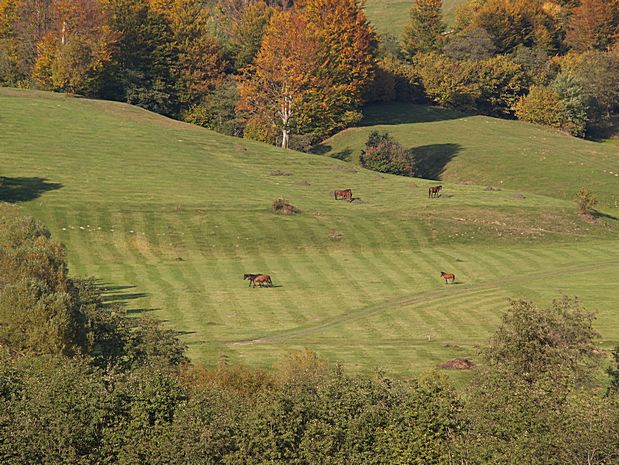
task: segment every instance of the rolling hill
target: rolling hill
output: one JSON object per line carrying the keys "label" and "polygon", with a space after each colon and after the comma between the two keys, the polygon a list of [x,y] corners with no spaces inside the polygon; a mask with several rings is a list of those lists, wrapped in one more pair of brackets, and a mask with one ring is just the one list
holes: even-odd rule
{"label": "rolling hill", "polygon": [[332,157],[356,162],[371,131],[389,132],[404,146],[412,150],[426,177],[464,184],[471,183],[538,193],[571,201],[579,187],[591,188],[601,202],[600,208],[616,214],[619,210],[619,151],[615,145],[586,141],[525,123],[481,116],[472,116],[437,108],[406,104],[391,104],[366,107],[362,127],[348,129],[327,140],[319,147],[319,151]]}
{"label": "rolling hill", "polygon": [[[540,140],[524,144],[524,128],[468,118],[389,126],[411,139],[408,145],[459,144],[456,156],[446,165],[445,178],[460,182],[459,171],[480,172],[477,184],[446,183],[440,199],[427,199],[429,181],[380,175],[330,157],[305,154],[220,135],[124,104],[89,100],[42,92],[0,89],[0,200],[16,204],[48,225],[55,237],[66,244],[72,273],[83,276],[96,275],[108,290],[107,299],[124,303],[130,313],[156,316],[180,331],[193,359],[211,365],[223,360],[266,367],[287,351],[308,347],[351,370],[370,371],[377,367],[400,376],[419,372],[455,356],[475,357],[476,349],[493,331],[509,297],[529,297],[543,303],[562,294],[579,295],[586,306],[599,312],[597,323],[604,348],[619,344],[619,288],[619,227],[613,218],[600,218],[594,225],[579,218],[567,193],[573,191],[570,167],[545,173],[553,189],[525,183],[528,176],[556,165],[530,165],[528,152],[539,146],[550,153],[586,161],[562,136],[527,127]],[[610,151],[598,153],[594,171],[581,170],[580,178],[609,200],[616,178],[604,178],[602,165],[618,172]],[[276,285],[273,289],[250,289],[241,277],[248,272],[270,273]],[[281,216],[271,213],[272,201],[283,195],[302,211],[296,216]],[[346,148],[370,127],[350,130],[331,141],[334,154]],[[333,201],[332,190],[345,187],[353,188],[355,202]],[[509,178],[500,170],[506,154],[520,154],[520,163],[512,159]],[[458,284],[446,286],[439,276],[440,270],[456,273]],[[501,137],[500,150],[482,147]],[[485,158],[475,165],[475,153]]]}

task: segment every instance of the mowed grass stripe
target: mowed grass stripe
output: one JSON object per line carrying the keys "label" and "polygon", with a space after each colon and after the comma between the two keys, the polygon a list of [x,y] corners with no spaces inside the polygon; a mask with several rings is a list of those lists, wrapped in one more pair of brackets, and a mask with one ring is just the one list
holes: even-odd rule
{"label": "mowed grass stripe", "polygon": [[[506,189],[490,192],[484,186],[444,184],[447,192],[443,199],[427,200],[428,181],[378,175],[326,157],[307,155],[220,135],[167,120],[126,105],[42,94],[0,90],[0,101],[7,113],[0,136],[3,175],[12,178],[43,178],[62,187],[40,192],[21,206],[44,221],[67,246],[73,275],[96,275],[109,286],[122,286],[111,292],[131,310],[165,319],[168,327],[182,330],[193,359],[213,365],[224,352],[233,360],[264,366],[290,349],[310,347],[352,369],[366,371],[373,365],[401,374],[429,367],[451,355],[467,353],[493,330],[506,297],[538,297],[545,302],[571,288],[600,309],[598,324],[606,342],[617,338],[616,305],[619,291],[598,278],[602,275],[614,279],[612,259],[617,257],[617,224],[607,219],[590,226],[575,215],[572,202],[528,193],[526,183],[517,184],[526,193],[524,197]],[[502,135],[509,127],[493,122],[483,131],[483,118],[437,121],[435,125],[406,125],[419,143],[424,143],[424,131],[441,129],[445,139],[462,135],[470,145],[481,134]],[[242,279],[243,272],[268,272],[281,287],[250,290]],[[282,194],[301,209],[301,214],[283,218],[270,213],[272,201]],[[331,190],[350,187],[361,202],[333,201]],[[514,133],[503,141],[509,154],[527,132],[514,126]],[[528,174],[529,153],[522,154],[522,166],[512,167],[511,181]],[[455,272],[462,284],[445,286],[438,275],[440,271]],[[569,179],[548,169],[551,189]],[[538,226],[555,232],[529,238],[527,229]],[[563,282],[546,278],[558,269],[570,276]],[[467,134],[449,133],[444,124],[466,127]],[[328,237],[332,228],[341,235],[338,241]],[[293,174],[289,176],[271,176],[276,169]],[[507,225],[502,229],[492,224],[495,219]],[[491,146],[481,151],[488,161]],[[460,162],[466,154],[460,152],[453,162]],[[89,224],[95,232],[78,229]],[[552,156],[563,157],[561,147]]]}

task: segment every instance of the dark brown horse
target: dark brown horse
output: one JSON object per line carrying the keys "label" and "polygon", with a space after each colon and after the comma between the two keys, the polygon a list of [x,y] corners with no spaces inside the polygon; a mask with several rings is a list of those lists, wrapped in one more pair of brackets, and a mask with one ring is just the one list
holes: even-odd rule
{"label": "dark brown horse", "polygon": [[274,286],[273,285],[272,281],[269,275],[259,274],[244,274],[244,281],[245,279],[249,280],[249,287],[253,286],[255,288],[257,283],[261,288],[265,285],[270,287]]}
{"label": "dark brown horse", "polygon": [[344,189],[342,190],[335,190],[334,192],[334,196],[335,200],[338,200],[338,197],[342,199],[345,199],[352,203],[353,198],[352,195],[352,190],[350,189]]}
{"label": "dark brown horse", "polygon": [[445,279],[445,284],[448,284],[448,280],[451,280],[453,285],[454,281],[455,283],[456,278],[455,274],[449,273],[441,272],[441,278]]}
{"label": "dark brown horse", "polygon": [[429,198],[435,198],[439,197],[440,193],[440,192],[442,189],[442,185],[437,185],[439,186],[431,186],[428,190],[428,194]]}

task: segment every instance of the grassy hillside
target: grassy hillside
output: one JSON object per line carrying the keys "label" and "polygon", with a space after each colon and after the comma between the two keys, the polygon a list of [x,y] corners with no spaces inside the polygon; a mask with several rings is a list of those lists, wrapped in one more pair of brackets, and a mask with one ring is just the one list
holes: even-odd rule
{"label": "grassy hillside", "polygon": [[406,147],[413,150],[416,158],[430,178],[459,183],[470,183],[533,192],[567,200],[572,199],[579,187],[587,187],[597,195],[601,202],[600,207],[616,216],[619,211],[619,151],[616,145],[585,141],[525,123],[480,116],[469,116],[436,108],[404,104],[366,107],[363,127],[346,130],[325,142],[319,149],[330,156],[356,162],[370,132],[374,130],[387,131]]}
{"label": "grassy hillside", "polygon": [[[366,0],[366,13],[368,17],[380,33],[390,33],[398,38],[409,18],[409,11],[415,0]],[[446,21],[451,22],[454,18],[456,6],[464,2],[464,0],[443,0],[443,9]]]}
{"label": "grassy hillside", "polygon": [[[398,375],[411,374],[456,356],[473,356],[492,331],[509,297],[527,296],[545,302],[563,293],[580,295],[586,305],[599,311],[598,325],[605,348],[619,343],[619,239],[617,221],[605,219],[590,225],[576,215],[571,201],[530,193],[520,184],[516,190],[487,190],[485,178],[476,185],[448,184],[441,199],[427,200],[428,181],[381,176],[336,159],[292,152],[224,136],[155,115],[124,104],[70,98],[53,94],[0,89],[0,200],[13,202],[46,223],[57,238],[67,245],[72,273],[98,276],[109,290],[109,300],[125,302],[131,312],[156,316],[181,331],[194,359],[213,365],[222,358],[265,366],[290,349],[310,348],[350,369],[371,370],[376,366]],[[523,156],[521,170],[539,170],[526,164],[527,151],[520,136],[493,129],[505,138],[500,154],[518,152]],[[249,289],[241,276],[249,271],[270,273],[277,287],[270,289]],[[302,210],[296,217],[274,216],[270,210],[272,201],[282,194]],[[349,186],[358,200],[351,203],[333,201],[330,191]],[[457,274],[459,284],[446,286],[439,277],[440,270]],[[453,134],[445,132],[428,145],[453,143]],[[492,132],[491,123],[466,121],[462,124]],[[430,137],[431,122],[415,138]],[[546,150],[555,136],[547,135]]]}

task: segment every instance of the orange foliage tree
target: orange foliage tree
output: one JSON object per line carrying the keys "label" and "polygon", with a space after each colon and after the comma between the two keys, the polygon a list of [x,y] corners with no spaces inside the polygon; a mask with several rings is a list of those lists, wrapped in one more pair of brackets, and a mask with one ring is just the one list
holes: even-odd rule
{"label": "orange foliage tree", "polygon": [[253,64],[248,67],[240,85],[240,100],[238,109],[254,119],[259,119],[275,126],[281,132],[283,148],[288,146],[291,132],[308,135],[313,139],[317,139],[358,120],[362,93],[373,77],[376,37],[363,12],[355,0],[307,0],[297,3],[294,9],[274,14],[266,30],[260,50]]}
{"label": "orange foliage tree", "polygon": [[602,50],[610,49],[615,42],[619,39],[619,0],[582,0],[581,4],[573,10],[573,13],[569,21],[567,37],[566,38],[569,45],[577,51],[583,51],[595,49]]}
{"label": "orange foliage tree", "polygon": [[248,67],[239,87],[240,99],[237,109],[252,118],[259,118],[274,126],[281,132],[282,138],[281,144],[284,149],[288,147],[291,131],[301,130],[320,117],[320,112],[328,112],[333,96],[331,91],[333,82],[324,71],[324,48],[318,39],[312,35],[305,18],[295,10],[274,14],[266,30],[261,48],[253,64]]}

